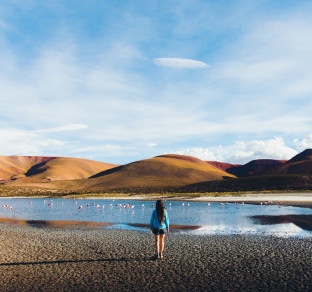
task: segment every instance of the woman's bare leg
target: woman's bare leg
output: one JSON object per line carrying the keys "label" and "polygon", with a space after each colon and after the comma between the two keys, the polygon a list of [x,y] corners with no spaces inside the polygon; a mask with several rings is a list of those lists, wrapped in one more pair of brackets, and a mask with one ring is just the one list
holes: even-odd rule
{"label": "woman's bare leg", "polygon": [[159,249],[159,235],[154,235],[155,237],[155,243],[156,255],[158,256],[160,254]]}
{"label": "woman's bare leg", "polygon": [[159,235],[160,239],[159,237],[160,245],[160,254],[162,258],[164,247],[164,242],[165,234],[161,234]]}

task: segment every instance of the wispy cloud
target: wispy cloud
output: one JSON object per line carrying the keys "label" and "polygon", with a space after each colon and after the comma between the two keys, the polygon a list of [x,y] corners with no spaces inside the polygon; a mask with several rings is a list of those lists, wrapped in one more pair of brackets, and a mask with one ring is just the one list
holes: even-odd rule
{"label": "wispy cloud", "polygon": [[[68,17],[73,5],[66,1],[56,4],[46,3],[40,6],[34,1],[26,1],[22,9],[17,1],[10,1],[11,5],[0,5],[1,50],[0,55],[0,97],[1,103],[0,122],[3,135],[0,144],[0,154],[13,154],[26,153],[90,156],[106,161],[121,163],[161,153],[167,149],[176,150],[213,160],[231,160],[240,162],[259,157],[270,156],[274,158],[287,157],[301,148],[311,145],[308,134],[311,130],[312,58],[310,53],[312,45],[311,7],[291,1],[272,10],[268,1],[256,4],[244,0],[244,5],[231,4],[217,4],[213,1],[185,1],[177,6],[173,1],[163,4],[144,5],[129,3],[116,6],[111,2],[96,1],[90,7],[80,1],[75,7],[75,13]],[[180,58],[152,58],[156,56],[191,56],[190,59]],[[35,23],[45,24],[30,30]],[[282,137],[282,141],[270,137]]]}
{"label": "wispy cloud", "polygon": [[88,126],[87,125],[79,124],[68,124],[70,125],[65,125],[57,127],[45,129],[37,130],[34,132],[41,133],[57,133],[61,132],[74,131],[88,128]]}
{"label": "wispy cloud", "polygon": [[68,142],[40,135],[34,131],[29,131],[21,129],[9,128],[7,129],[0,129],[1,140],[0,141],[0,147],[1,155],[57,155],[59,148],[64,149],[65,145]]}
{"label": "wispy cloud", "polygon": [[179,68],[196,69],[207,68],[211,66],[201,61],[191,59],[177,58],[156,58],[152,60],[157,66],[170,67],[175,68]]}

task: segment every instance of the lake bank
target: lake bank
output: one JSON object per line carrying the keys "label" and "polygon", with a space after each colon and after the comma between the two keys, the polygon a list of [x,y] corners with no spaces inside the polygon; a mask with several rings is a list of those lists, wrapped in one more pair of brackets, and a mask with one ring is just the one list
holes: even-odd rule
{"label": "lake bank", "polygon": [[123,230],[109,230],[92,228],[74,229],[69,228],[57,229],[44,229],[22,226],[13,226],[1,223],[0,228],[1,239],[0,244],[1,272],[0,291],[139,291],[155,291],[159,290],[178,291],[186,290],[201,291],[273,291],[308,291],[312,289],[310,262],[312,256],[311,239],[302,239],[250,236],[190,236],[182,234],[169,234],[165,240],[165,260],[156,260],[150,259],[154,252],[154,238],[147,232]]}
{"label": "lake bank", "polygon": [[259,204],[271,201],[276,204],[279,202],[282,204],[286,205],[302,207],[312,207],[312,193],[308,192],[302,192],[298,193],[254,193],[238,194],[224,195],[220,194],[204,195],[198,195],[194,194],[190,195],[181,195],[177,196],[157,194],[151,195],[132,195],[124,196],[126,195],[108,196],[110,195],[104,196],[99,195],[97,196],[68,196],[68,198],[80,198],[97,199],[120,200],[127,200],[150,201],[155,201],[159,199],[175,201],[204,202],[230,202],[234,203],[234,202],[254,204]]}

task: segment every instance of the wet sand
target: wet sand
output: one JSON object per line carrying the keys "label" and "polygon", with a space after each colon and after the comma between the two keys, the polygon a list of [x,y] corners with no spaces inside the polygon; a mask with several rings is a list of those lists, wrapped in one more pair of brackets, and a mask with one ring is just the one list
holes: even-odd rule
{"label": "wet sand", "polygon": [[190,236],[183,232],[170,234],[165,239],[166,247],[164,260],[155,260],[150,257],[154,253],[153,236],[146,232],[123,230],[112,230],[100,228],[44,228],[0,223],[0,291],[158,291],[162,290],[175,291],[312,291],[312,271],[311,267],[312,251],[312,238],[301,239],[235,235],[231,236]]}

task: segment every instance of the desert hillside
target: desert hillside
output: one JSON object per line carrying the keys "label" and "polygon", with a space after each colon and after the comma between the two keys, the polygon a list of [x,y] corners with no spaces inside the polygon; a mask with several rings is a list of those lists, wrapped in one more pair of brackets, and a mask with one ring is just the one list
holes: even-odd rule
{"label": "desert hillside", "polygon": [[212,180],[220,180],[231,177],[236,177],[223,171],[199,159],[192,157],[180,155],[162,155],[152,158],[138,161],[111,169],[97,174],[91,177],[86,183],[84,187],[91,189],[101,189],[138,186],[141,187],[150,186],[154,187],[161,186],[180,186],[191,183]]}
{"label": "desert hillside", "polygon": [[31,182],[45,180],[71,180],[87,178],[99,172],[117,166],[115,165],[91,160],[65,157],[52,157],[30,156],[0,156],[0,180],[11,180],[22,181],[26,183],[29,181]]}
{"label": "desert hillside", "polygon": [[26,172],[34,165],[54,159],[54,157],[32,156],[0,156],[0,180],[5,180],[14,179],[20,177],[25,177]]}
{"label": "desert hillside", "polygon": [[312,149],[308,149],[304,151],[295,156],[291,159],[285,163],[274,167],[264,172],[264,174],[269,175],[293,174],[306,175],[311,175],[312,173]]}

